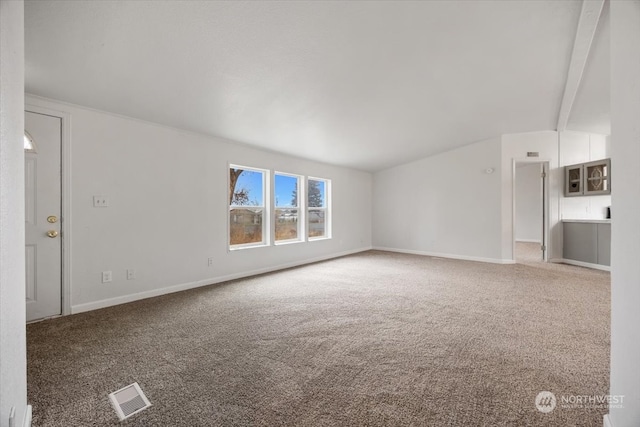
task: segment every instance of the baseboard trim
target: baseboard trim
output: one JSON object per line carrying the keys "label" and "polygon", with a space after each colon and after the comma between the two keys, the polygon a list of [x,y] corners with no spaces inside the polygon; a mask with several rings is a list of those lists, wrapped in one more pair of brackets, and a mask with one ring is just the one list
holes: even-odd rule
{"label": "baseboard trim", "polygon": [[613,423],[611,421],[610,414],[605,414],[603,418],[603,427],[613,427]]}
{"label": "baseboard trim", "polygon": [[517,239],[514,241],[524,243],[534,243],[541,244],[541,242],[540,240],[530,239]]}
{"label": "baseboard trim", "polygon": [[31,427],[32,423],[32,405],[27,405],[25,411],[25,413],[23,421],[23,427]]}
{"label": "baseboard trim", "polygon": [[509,259],[499,259],[478,257],[443,253],[420,251],[404,249],[375,246],[372,248],[376,250],[409,254],[444,258],[480,262],[498,264],[516,264],[515,260]]}
{"label": "baseboard trim", "polygon": [[87,303],[71,306],[71,313],[76,314],[136,301],[182,291],[238,279],[295,267],[345,256],[367,251],[372,249],[372,247],[364,247],[356,249],[289,263],[248,271],[191,282],[151,290]]}
{"label": "baseboard trim", "polygon": [[573,260],[567,259],[562,259],[561,262],[566,264],[578,266],[595,269],[605,271],[611,271],[611,267],[603,265]]}

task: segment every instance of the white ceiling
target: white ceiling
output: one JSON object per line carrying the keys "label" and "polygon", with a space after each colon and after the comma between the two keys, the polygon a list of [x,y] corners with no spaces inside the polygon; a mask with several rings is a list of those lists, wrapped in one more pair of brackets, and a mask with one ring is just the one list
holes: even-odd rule
{"label": "white ceiling", "polygon": [[[327,2],[95,1],[27,1],[25,8],[26,42],[26,90],[30,93],[220,137],[292,155],[365,170],[374,171],[504,133],[555,129],[581,7],[581,1],[524,1]],[[577,96],[576,105],[584,101],[602,94],[585,91]]]}

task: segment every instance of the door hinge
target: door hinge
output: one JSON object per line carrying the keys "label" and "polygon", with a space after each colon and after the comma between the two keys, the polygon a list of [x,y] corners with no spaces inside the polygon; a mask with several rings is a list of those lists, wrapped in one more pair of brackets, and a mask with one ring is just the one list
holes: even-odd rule
{"label": "door hinge", "polygon": [[547,247],[545,245],[541,245],[541,249],[542,251],[546,251]]}
{"label": "door hinge", "polygon": [[546,173],[544,172],[541,173],[541,178],[546,178]]}

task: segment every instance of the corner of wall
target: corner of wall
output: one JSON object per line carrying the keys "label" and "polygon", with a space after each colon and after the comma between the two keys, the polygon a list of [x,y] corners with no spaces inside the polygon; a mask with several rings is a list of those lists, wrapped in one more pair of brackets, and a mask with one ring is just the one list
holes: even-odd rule
{"label": "corner of wall", "polygon": [[603,416],[603,427],[614,427],[612,422],[611,421],[610,416],[611,415],[607,414]]}
{"label": "corner of wall", "polygon": [[610,395],[624,395],[624,407],[610,407],[609,422],[615,423],[616,427],[640,426],[640,367],[637,362],[640,358],[640,311],[637,306],[640,299],[640,268],[637,257],[640,250],[640,224],[637,219],[640,212],[640,172],[637,167],[640,156],[640,128],[637,121],[640,116],[640,30],[640,1],[610,1],[611,43],[611,104],[612,171],[615,175],[612,187],[612,201],[615,209],[612,221],[611,258],[613,270],[611,277],[611,356]]}
{"label": "corner of wall", "polygon": [[6,425],[13,410],[15,425],[22,426],[27,412],[26,335],[25,291],[24,212],[24,151],[23,147],[24,123],[24,2],[20,1],[0,1],[0,208],[0,379],[0,424]]}

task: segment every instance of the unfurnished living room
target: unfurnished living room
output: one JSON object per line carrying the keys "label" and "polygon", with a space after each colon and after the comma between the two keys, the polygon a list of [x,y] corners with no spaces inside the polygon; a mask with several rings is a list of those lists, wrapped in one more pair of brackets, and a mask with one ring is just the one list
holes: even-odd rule
{"label": "unfurnished living room", "polygon": [[53,426],[640,426],[640,0],[388,1],[137,1],[0,0],[0,427]]}

